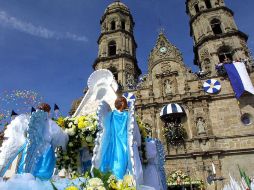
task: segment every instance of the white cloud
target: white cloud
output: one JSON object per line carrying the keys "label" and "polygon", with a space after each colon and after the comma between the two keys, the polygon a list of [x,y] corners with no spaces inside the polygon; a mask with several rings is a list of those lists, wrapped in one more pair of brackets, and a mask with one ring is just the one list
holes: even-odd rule
{"label": "white cloud", "polygon": [[22,32],[35,36],[47,39],[55,39],[59,40],[62,39],[66,39],[70,40],[86,42],[87,41],[87,37],[85,36],[79,36],[75,34],[69,33],[70,32],[63,33],[50,30],[41,26],[36,26],[31,23],[27,22],[25,22],[14,17],[10,16],[4,11],[0,11],[0,25],[4,26],[5,27],[15,29]]}

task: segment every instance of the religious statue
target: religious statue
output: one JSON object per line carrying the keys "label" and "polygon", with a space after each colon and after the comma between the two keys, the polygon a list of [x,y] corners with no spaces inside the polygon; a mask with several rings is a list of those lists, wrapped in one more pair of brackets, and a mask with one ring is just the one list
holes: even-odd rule
{"label": "religious statue", "polygon": [[196,127],[197,125],[197,131],[199,135],[201,134],[205,134],[206,132],[206,124],[202,118],[200,116],[197,121]]}
{"label": "religious statue", "polygon": [[145,144],[146,142],[146,152],[147,164],[143,166],[144,174],[144,184],[150,187],[152,187],[156,190],[167,190],[166,177],[164,166],[164,158],[165,160],[164,149],[162,143],[158,139],[148,138],[147,138]]}
{"label": "religious statue", "polygon": [[141,138],[138,126],[137,125],[134,114],[135,110],[132,102],[128,111],[124,110],[127,108],[127,102],[124,97],[120,97],[116,99],[115,104],[116,110],[111,111],[110,107],[104,100],[100,105],[98,110],[99,124],[100,130],[96,140],[96,144],[94,150],[94,154],[92,160],[92,169],[97,168],[104,172],[112,172],[119,180],[123,179],[124,175],[129,174],[133,175],[136,184],[143,184],[143,172],[138,150],[138,148],[141,144]]}
{"label": "religious statue", "polygon": [[68,136],[54,121],[49,118],[50,106],[47,104],[43,103],[38,106],[37,111],[33,112],[31,116],[27,114],[23,114],[18,116],[8,125],[4,135],[5,139],[1,148],[0,149],[0,177],[3,177],[8,169],[11,165],[14,160],[18,158],[18,162],[16,170],[17,174],[29,173],[38,178],[43,179],[50,179],[53,174],[56,160],[54,151],[57,146],[61,146],[64,150],[68,140]]}
{"label": "religious statue", "polygon": [[172,94],[172,88],[171,84],[169,80],[166,80],[164,85],[165,93],[166,95],[171,94]]}

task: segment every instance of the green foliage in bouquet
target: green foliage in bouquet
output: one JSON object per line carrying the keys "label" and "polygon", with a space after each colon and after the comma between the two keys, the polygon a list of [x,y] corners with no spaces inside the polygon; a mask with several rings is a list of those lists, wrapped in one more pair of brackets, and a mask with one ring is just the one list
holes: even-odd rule
{"label": "green foliage in bouquet", "polygon": [[136,116],[136,120],[139,127],[139,128],[141,135],[141,153],[142,163],[147,164],[148,160],[147,162],[146,152],[145,145],[145,140],[148,136],[148,134],[145,127],[144,123],[142,121],[139,116]]}
{"label": "green foliage in bouquet", "polygon": [[67,150],[63,151],[61,147],[57,148],[57,161],[56,166],[57,164],[58,169],[65,169],[69,172],[75,174],[78,170],[79,152],[81,148],[85,147],[92,151],[92,150],[94,146],[95,137],[96,139],[97,127],[98,123],[97,122],[97,118],[96,114],[89,114],[89,115],[72,118],[68,117],[64,118],[60,118],[56,121],[58,125],[62,127],[68,135],[69,137],[69,141],[67,145]]}

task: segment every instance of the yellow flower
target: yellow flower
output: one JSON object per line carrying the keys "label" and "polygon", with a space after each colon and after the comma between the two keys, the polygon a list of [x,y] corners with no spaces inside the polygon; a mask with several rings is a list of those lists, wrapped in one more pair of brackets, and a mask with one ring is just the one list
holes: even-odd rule
{"label": "yellow flower", "polygon": [[80,122],[82,121],[78,122],[78,128],[81,129],[85,127],[85,126],[84,122]]}
{"label": "yellow flower", "polygon": [[87,187],[83,190],[106,190],[106,188],[102,186],[98,186],[100,187]]}
{"label": "yellow flower", "polygon": [[64,128],[65,126],[64,118],[63,117],[59,117],[56,122],[60,127]]}
{"label": "yellow flower", "polygon": [[64,189],[66,190],[79,190],[79,188],[75,186],[70,186],[66,188]]}
{"label": "yellow flower", "polygon": [[123,187],[123,182],[124,181],[121,180],[117,181],[116,185],[116,189],[122,189]]}

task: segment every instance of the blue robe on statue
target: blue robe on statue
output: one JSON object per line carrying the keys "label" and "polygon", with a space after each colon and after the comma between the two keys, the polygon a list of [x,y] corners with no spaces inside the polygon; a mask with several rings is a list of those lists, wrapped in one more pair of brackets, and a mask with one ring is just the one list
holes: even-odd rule
{"label": "blue robe on statue", "polygon": [[95,141],[95,146],[93,151],[92,164],[91,171],[93,176],[93,169],[96,168],[104,172],[113,172],[111,173],[117,177],[115,178],[122,180],[125,175],[132,175],[137,186],[138,185],[143,183],[143,173],[141,161],[139,155],[138,147],[141,146],[141,138],[139,130],[135,117],[135,111],[134,102],[131,103],[128,111],[121,112],[117,110],[112,111],[110,106],[106,101],[102,101],[99,106],[97,111],[98,119],[98,130],[97,137]]}
{"label": "blue robe on statue", "polygon": [[[50,179],[53,174],[56,162],[55,154],[52,146],[50,146],[44,153],[43,155],[39,156],[36,166],[34,171],[30,171],[30,173],[34,176],[44,180]],[[25,148],[22,153],[21,159],[20,159],[17,170],[17,174],[27,173],[25,170],[25,158],[27,154],[27,148]]]}
{"label": "blue robe on statue", "polygon": [[105,119],[105,131],[104,142],[102,145],[102,161],[99,169],[103,172],[107,172],[109,171],[113,173],[118,179],[123,179],[123,178],[126,173],[128,166],[128,147],[127,132],[128,112],[126,111],[122,112],[115,110],[113,112],[109,113],[109,114]]}

